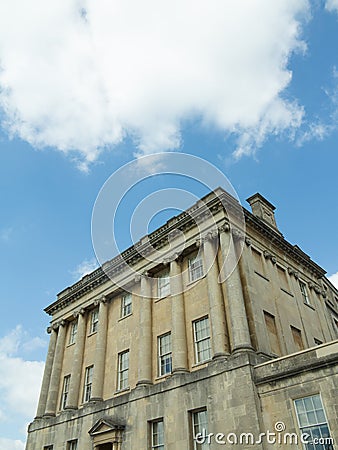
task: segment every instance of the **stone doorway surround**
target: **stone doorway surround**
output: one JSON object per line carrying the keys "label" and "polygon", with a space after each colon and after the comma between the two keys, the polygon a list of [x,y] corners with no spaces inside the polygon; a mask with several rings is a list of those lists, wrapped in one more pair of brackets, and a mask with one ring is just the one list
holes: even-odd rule
{"label": "stone doorway surround", "polygon": [[93,445],[93,450],[120,450],[122,442],[123,437],[123,433],[125,426],[117,423],[111,418],[107,417],[103,417],[95,422],[92,428],[88,432],[92,439]]}

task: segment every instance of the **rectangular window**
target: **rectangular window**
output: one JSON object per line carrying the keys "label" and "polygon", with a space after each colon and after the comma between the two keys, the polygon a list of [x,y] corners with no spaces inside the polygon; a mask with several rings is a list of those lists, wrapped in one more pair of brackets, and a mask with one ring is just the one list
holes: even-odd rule
{"label": "rectangular window", "polygon": [[196,412],[192,412],[192,424],[193,442],[193,446],[194,450],[200,450],[209,449],[210,447],[207,441],[204,443],[199,443],[197,438],[199,434],[206,436],[208,435],[208,424],[207,411],[208,410],[204,409]]}
{"label": "rectangular window", "polygon": [[304,350],[304,346],[302,338],[301,331],[298,329],[292,326],[291,325],[291,330],[294,342],[296,349],[296,351],[299,351]]}
{"label": "rectangular window", "polygon": [[69,344],[71,344],[75,343],[76,339],[77,330],[78,328],[78,324],[77,320],[73,321],[72,321],[70,325],[70,329]]}
{"label": "rectangular window", "polygon": [[309,298],[306,285],[304,282],[300,281],[299,282],[300,290],[303,298],[303,302],[306,304],[310,304]]}
{"label": "rectangular window", "polygon": [[68,375],[64,377],[63,389],[62,393],[60,409],[65,409],[67,405],[67,401],[69,392],[70,382],[70,375]]}
{"label": "rectangular window", "polygon": [[131,314],[132,312],[132,296],[130,293],[126,293],[128,294],[123,295],[121,301],[121,317],[124,317]]}
{"label": "rectangular window", "polygon": [[170,279],[168,271],[158,276],[158,297],[161,298],[166,296],[170,294]]}
{"label": "rectangular window", "polygon": [[253,248],[252,247],[252,252],[254,263],[255,271],[262,275],[264,275],[264,269],[263,265],[262,254]]}
{"label": "rectangular window", "polygon": [[172,359],[171,336],[171,332],[166,334],[158,337],[158,346],[159,368],[159,376],[162,376],[166,374],[170,374],[172,371]]}
{"label": "rectangular window", "polygon": [[204,317],[204,318],[197,320],[193,322],[194,339],[195,347],[195,353],[196,363],[200,363],[209,360],[211,357],[211,347],[209,325],[209,321],[208,317]]}
{"label": "rectangular window", "polygon": [[68,441],[67,446],[67,450],[77,450],[78,447],[77,444],[78,441],[76,440],[71,440],[73,441]]}
{"label": "rectangular window", "polygon": [[90,366],[86,368],[85,375],[84,394],[84,402],[89,402],[91,397],[92,384],[93,376],[93,367],[95,366]]}
{"label": "rectangular window", "polygon": [[128,385],[129,364],[129,350],[128,350],[118,354],[118,390],[122,390],[128,388],[129,384]]}
{"label": "rectangular window", "polygon": [[192,282],[202,277],[203,275],[203,262],[201,256],[197,256],[188,260],[189,270],[189,281]]}
{"label": "rectangular window", "polygon": [[53,450],[53,445],[47,445],[49,446],[45,446],[44,445],[43,450]]}
{"label": "rectangular window", "polygon": [[314,338],[315,345],[321,345],[323,342],[321,340]]}
{"label": "rectangular window", "polygon": [[153,422],[151,422],[151,449],[154,450],[164,450],[164,426],[163,419]]}
{"label": "rectangular window", "polygon": [[295,400],[294,401],[298,422],[299,428],[302,434],[309,434],[308,442],[303,446],[307,450],[317,449],[321,450],[330,449],[334,449],[325,413],[320,395],[316,395],[310,396]]}
{"label": "rectangular window", "polygon": [[277,330],[275,321],[275,317],[269,313],[264,311],[264,318],[266,326],[267,333],[270,346],[270,349],[273,354],[280,356],[281,354]]}
{"label": "rectangular window", "polygon": [[280,282],[280,287],[285,290],[289,292],[289,287],[288,283],[286,270],[280,266],[277,265],[277,270]]}
{"label": "rectangular window", "polygon": [[90,332],[92,333],[97,332],[98,328],[99,317],[98,316],[98,308],[97,308],[93,310],[91,314],[91,327]]}

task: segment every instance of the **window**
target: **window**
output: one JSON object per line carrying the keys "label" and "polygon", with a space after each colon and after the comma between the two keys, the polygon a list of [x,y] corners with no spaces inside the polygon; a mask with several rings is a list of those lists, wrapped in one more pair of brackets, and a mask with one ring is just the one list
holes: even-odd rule
{"label": "window", "polygon": [[260,274],[263,275],[264,275],[265,272],[264,272],[262,256],[261,252],[258,251],[253,248],[252,247],[252,252],[254,263],[255,271]]}
{"label": "window", "polygon": [[170,374],[172,370],[172,360],[171,337],[171,332],[166,334],[158,337],[158,346],[159,368],[159,376],[162,376],[166,374]]}
{"label": "window", "polygon": [[128,383],[129,361],[129,350],[128,350],[118,354],[118,390],[122,390],[128,388]]}
{"label": "window", "polygon": [[67,446],[67,450],[77,450],[78,446],[77,448],[77,442],[79,441],[75,440],[71,440],[73,441],[68,441]]}
{"label": "window", "polygon": [[154,450],[164,450],[164,427],[163,420],[157,420],[159,421],[151,422],[151,449]]}
{"label": "window", "polygon": [[294,342],[296,349],[296,351],[300,351],[304,350],[304,345],[302,340],[301,331],[298,329],[292,326],[291,325],[291,330]]}
{"label": "window", "polygon": [[306,285],[304,282],[300,281],[299,282],[300,290],[303,298],[303,302],[306,304],[310,304],[309,298]]}
{"label": "window", "polygon": [[314,338],[314,341],[315,345],[321,345],[323,342],[321,340]]}
{"label": "window", "polygon": [[281,289],[288,291],[289,291],[289,287],[288,283],[286,270],[280,266],[277,265],[277,270],[280,282],[280,285]]}
{"label": "window", "polygon": [[209,327],[209,321],[208,316],[204,318],[200,319],[193,322],[194,337],[195,349],[195,353],[196,363],[200,363],[209,360],[211,357],[211,347]]}
{"label": "window", "polygon": [[304,447],[307,450],[314,449],[318,450],[333,449],[332,439],[330,443],[330,433],[324,409],[322,403],[320,395],[309,396],[304,398],[298,399],[294,401],[299,427],[302,434],[307,434],[310,436]]}
{"label": "window", "polygon": [[202,444],[197,441],[199,440],[195,437],[200,434],[200,435],[207,436],[208,434],[208,426],[207,411],[206,409],[198,411],[192,413],[192,426],[193,440],[194,450],[198,450],[209,449],[209,445],[206,440],[206,442]]}
{"label": "window", "polygon": [[91,327],[90,332],[92,333],[97,332],[98,328],[98,320],[99,322],[98,314],[98,310],[96,307],[96,309],[92,311],[91,316]]}
{"label": "window", "polygon": [[46,450],[53,450],[53,445],[47,445],[49,446],[44,446],[43,449]]}
{"label": "window", "polygon": [[95,366],[90,366],[86,368],[85,375],[84,394],[84,402],[89,402],[91,397],[92,382],[93,376],[93,367]]}
{"label": "window", "polygon": [[270,346],[270,351],[274,354],[280,356],[281,352],[279,342],[276,325],[275,321],[275,317],[269,313],[264,311],[264,318],[266,326],[267,333]]}
{"label": "window", "polygon": [[76,339],[77,329],[78,329],[78,325],[77,321],[72,321],[70,325],[70,329],[69,344],[71,344],[75,343]]}
{"label": "window", "polygon": [[69,393],[70,381],[70,375],[68,375],[64,377],[63,389],[62,393],[60,409],[65,409],[67,405],[68,393]]}
{"label": "window", "polygon": [[132,313],[132,296],[130,293],[126,293],[128,294],[123,295],[121,301],[121,317],[124,317]]}
{"label": "window", "polygon": [[189,280],[192,282],[202,277],[203,275],[203,262],[201,256],[196,255],[198,256],[188,260],[189,270]]}
{"label": "window", "polygon": [[170,279],[168,271],[158,276],[158,297],[161,298],[166,296],[170,294]]}

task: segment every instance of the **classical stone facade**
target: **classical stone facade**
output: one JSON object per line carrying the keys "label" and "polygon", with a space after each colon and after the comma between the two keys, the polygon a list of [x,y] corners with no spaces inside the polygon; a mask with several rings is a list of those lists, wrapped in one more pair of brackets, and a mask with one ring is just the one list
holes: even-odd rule
{"label": "classical stone facade", "polygon": [[[36,418],[30,423],[26,450],[127,450],[144,449],[173,450],[216,449],[226,446],[245,449],[296,448],[338,448],[337,420],[338,292],[325,277],[325,271],[316,264],[298,247],[286,241],[276,226],[273,206],[260,193],[248,198],[252,211],[242,210],[237,201],[219,188],[145,238],[74,285],[62,291],[46,311],[51,316],[50,341]],[[243,213],[244,224],[231,219]],[[151,257],[153,252],[160,252],[162,261]]]}

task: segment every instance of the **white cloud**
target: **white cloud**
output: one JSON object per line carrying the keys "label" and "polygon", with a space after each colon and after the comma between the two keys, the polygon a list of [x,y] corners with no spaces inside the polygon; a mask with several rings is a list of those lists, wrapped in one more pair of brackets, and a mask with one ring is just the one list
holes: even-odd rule
{"label": "white cloud", "polygon": [[336,272],[336,273],[328,277],[328,278],[334,286],[338,289],[338,272]]}
{"label": "white cloud", "polygon": [[[34,417],[36,411],[37,401],[41,383],[44,366],[43,361],[31,361],[18,355],[22,352],[30,351],[42,346],[42,340],[39,338],[30,338],[27,332],[24,331],[21,326],[17,326],[16,328],[6,335],[0,338],[0,391],[1,403],[0,426],[0,433],[3,437],[10,428],[13,421],[15,422],[16,431],[19,435],[24,432],[25,424]],[[0,449],[20,449],[24,448],[23,442],[19,440],[13,440],[2,438],[0,441]]]}
{"label": "white cloud", "polygon": [[334,11],[338,12],[338,0],[327,0],[326,3],[326,9],[329,11],[334,12]]}
{"label": "white cloud", "polygon": [[3,438],[0,438],[0,450],[24,450],[25,448],[25,443],[20,440],[15,440]]}
{"label": "white cloud", "polygon": [[11,0],[0,4],[0,102],[5,114],[4,125],[10,134],[19,136],[35,147],[52,146],[67,154],[77,151],[81,159],[78,164],[85,170],[88,163],[95,160],[102,149],[120,143],[127,135],[137,143],[136,155],[179,148],[181,144],[181,127],[185,120],[197,120],[239,137],[236,156],[250,153],[270,135],[292,131],[300,125],[304,113],[302,107],[295,101],[285,99],[282,94],[293,76],[288,67],[289,56],[294,52],[305,50],[300,35],[302,22],[309,9],[308,0],[251,0],[171,1],[144,0],[144,1],[103,0],[99,2],[84,0],[60,0],[56,2]]}
{"label": "white cloud", "polygon": [[87,260],[87,259],[80,263],[75,269],[71,271],[71,273],[76,280],[79,279],[95,270],[99,265],[96,259],[97,258],[93,258],[89,260]]}

